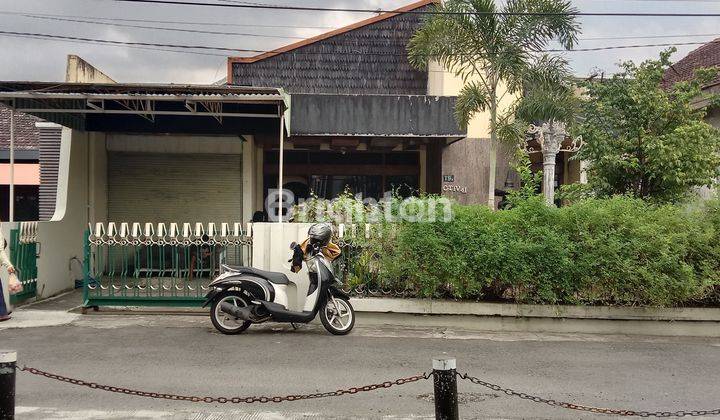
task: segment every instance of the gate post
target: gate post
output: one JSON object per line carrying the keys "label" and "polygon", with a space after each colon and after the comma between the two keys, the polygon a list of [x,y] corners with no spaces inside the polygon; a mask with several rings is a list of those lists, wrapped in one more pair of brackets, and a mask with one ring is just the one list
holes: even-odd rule
{"label": "gate post", "polygon": [[13,420],[15,408],[15,385],[16,369],[17,353],[14,351],[4,350],[0,350],[0,420]]}
{"label": "gate post", "polygon": [[438,357],[433,359],[433,375],[434,389],[435,417],[439,420],[459,420],[457,389],[456,359],[449,357]]}

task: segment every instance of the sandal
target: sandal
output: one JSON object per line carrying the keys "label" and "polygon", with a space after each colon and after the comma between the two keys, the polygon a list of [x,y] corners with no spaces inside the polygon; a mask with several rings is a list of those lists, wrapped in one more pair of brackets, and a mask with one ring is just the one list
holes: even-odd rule
{"label": "sandal", "polygon": [[5,316],[0,316],[0,322],[7,321],[11,319],[11,316],[7,315]]}

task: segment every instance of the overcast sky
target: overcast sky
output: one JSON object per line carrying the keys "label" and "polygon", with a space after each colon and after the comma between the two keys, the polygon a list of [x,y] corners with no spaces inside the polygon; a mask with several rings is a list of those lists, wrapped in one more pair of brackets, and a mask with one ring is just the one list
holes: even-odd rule
{"label": "overcast sky", "polygon": [[[271,49],[366,18],[367,14],[331,12],[309,12],[122,3],[109,0],[0,0],[0,31],[27,32],[122,41],[202,45],[221,47],[260,50]],[[225,76],[227,55],[243,55],[213,51],[205,52],[218,55],[200,55],[124,47],[23,38],[0,35],[0,80],[63,80],[67,54],[78,54],[119,82],[211,83]],[[578,48],[588,48],[601,46],[690,42],[705,42],[720,37],[720,18],[678,17],[582,17],[582,38],[629,37],[625,39],[582,40]],[[576,6],[584,12],[667,12],[720,13],[720,0],[573,0]],[[640,60],[656,56],[662,48],[653,47],[595,52],[575,52],[567,54],[577,75],[586,75],[598,69],[610,73],[615,70],[615,64],[626,59]],[[115,22],[120,24],[171,27],[209,31],[254,34],[263,36],[187,33],[22,17],[21,12],[40,14],[63,15],[69,19],[110,18],[198,22],[194,25],[161,23]],[[399,7],[414,0],[263,0],[264,3],[274,4],[387,9]],[[698,46],[679,46],[676,61]],[[218,2],[233,2],[229,0],[203,0]]]}

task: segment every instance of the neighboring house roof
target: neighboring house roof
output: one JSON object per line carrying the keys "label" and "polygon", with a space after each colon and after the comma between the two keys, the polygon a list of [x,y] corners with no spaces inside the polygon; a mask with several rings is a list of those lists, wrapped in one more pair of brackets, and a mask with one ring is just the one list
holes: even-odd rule
{"label": "neighboring house roof", "polygon": [[[666,88],[678,82],[693,79],[696,69],[712,67],[720,67],[720,37],[692,51],[685,57],[674,64],[665,72],[663,84]],[[711,86],[720,82],[720,74],[715,80],[710,83]]]}
{"label": "neighboring house roof", "polygon": [[427,94],[427,72],[414,69],[407,60],[407,44],[424,19],[421,14],[408,12],[431,7],[438,0],[423,0],[398,9],[298,42],[252,57],[229,57],[228,62],[228,84],[255,86],[279,86],[292,93],[373,94]]}
{"label": "neighboring house roof", "polygon": [[[39,134],[39,130],[34,124],[43,120],[28,114],[16,112],[14,116],[14,147],[18,150],[34,150],[38,149]],[[10,109],[0,103],[0,150],[8,150],[10,147]]]}

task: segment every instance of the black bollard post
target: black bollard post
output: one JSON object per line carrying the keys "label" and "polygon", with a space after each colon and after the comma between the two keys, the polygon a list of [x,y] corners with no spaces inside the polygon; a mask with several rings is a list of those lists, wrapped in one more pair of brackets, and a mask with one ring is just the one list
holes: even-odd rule
{"label": "black bollard post", "polygon": [[16,369],[17,353],[13,351],[0,350],[0,420],[13,420],[15,409],[15,383]]}
{"label": "black bollard post", "polygon": [[457,389],[456,364],[455,358],[445,357],[433,358],[434,399],[435,403],[435,415],[437,420],[459,420]]}

